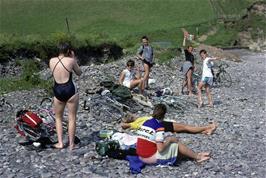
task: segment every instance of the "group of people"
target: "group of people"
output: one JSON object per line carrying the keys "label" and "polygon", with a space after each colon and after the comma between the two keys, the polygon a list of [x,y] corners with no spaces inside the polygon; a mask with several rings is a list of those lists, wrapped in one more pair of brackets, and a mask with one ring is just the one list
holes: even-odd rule
{"label": "group of people", "polygon": [[[165,137],[163,132],[180,132],[195,133],[212,134],[218,125],[213,123],[205,126],[199,127],[172,122],[164,121],[164,117],[167,111],[165,104],[159,104],[154,107],[153,115],[139,118],[129,114],[128,120],[121,125],[123,129],[131,128],[137,130],[138,138],[136,146],[137,154],[142,161],[148,164],[173,164],[176,160],[177,156],[182,155],[194,159],[198,162],[206,161],[210,158],[210,152],[202,152],[196,153],[190,149],[174,137]],[[68,109],[68,127],[69,149],[71,150],[75,148],[74,140],[75,136],[77,108],[78,109],[79,94],[72,80],[72,72],[79,76],[82,74],[81,70],[77,62],[74,52],[68,43],[62,43],[58,45],[59,53],[57,57],[51,58],[49,64],[54,80],[54,85],[53,89],[54,93],[54,107],[56,122],[56,127],[58,142],[53,147],[60,149],[64,147],[63,140],[62,120],[65,107]],[[119,78],[119,83],[131,89],[135,87],[139,86],[140,91],[143,95],[145,89],[149,88],[148,84],[149,76],[153,62],[153,49],[149,44],[149,40],[147,36],[141,37],[142,43],[137,53],[137,58],[143,62],[144,70],[144,76],[141,75],[139,67],[135,68],[135,64],[134,60],[129,60],[127,63],[127,68],[122,71]],[[209,101],[209,106],[213,105],[209,87],[212,85],[212,74],[207,62],[215,58],[208,58],[205,50],[201,50],[200,54],[203,60],[203,71],[202,78],[199,84],[198,101],[200,107],[202,106],[201,89],[205,85]],[[191,87],[192,83],[192,75],[194,68],[194,57],[192,53],[193,47],[189,46],[185,51],[186,61],[182,69],[185,70],[186,82],[188,87],[189,95],[192,95],[192,91]]]}
{"label": "group of people", "polygon": [[[202,72],[202,76],[198,86],[196,86],[197,88],[198,94],[197,92],[198,100],[198,106],[199,108],[203,106],[202,95],[202,88],[205,87],[207,98],[208,96],[208,105],[209,107],[213,107],[213,102],[211,93],[210,89],[213,84],[213,80],[214,74],[212,69],[213,65],[213,60],[216,60],[220,58],[210,57],[209,57],[206,50],[202,49],[199,53],[203,62]],[[182,84],[182,93],[185,86],[187,86],[187,88],[189,96],[193,96],[192,87],[193,83],[192,80],[193,72],[196,70],[195,65],[195,58],[193,54],[193,47],[192,45],[188,45],[186,49],[184,49],[185,57],[185,61],[182,67],[182,72],[184,73],[185,79]],[[184,41],[188,38],[189,38],[190,34],[186,31],[184,31]],[[185,43],[182,44],[185,45]]]}

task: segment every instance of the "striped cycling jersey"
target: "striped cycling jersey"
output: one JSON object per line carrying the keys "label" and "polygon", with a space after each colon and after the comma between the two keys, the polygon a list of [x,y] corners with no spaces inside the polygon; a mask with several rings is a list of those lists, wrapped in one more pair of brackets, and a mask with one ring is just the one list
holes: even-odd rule
{"label": "striped cycling jersey", "polygon": [[138,137],[137,144],[137,154],[142,157],[146,158],[151,156],[155,154],[157,151],[157,147],[156,142],[163,142],[164,138],[164,129],[162,125],[157,119],[153,118],[144,122],[142,126],[137,130]]}

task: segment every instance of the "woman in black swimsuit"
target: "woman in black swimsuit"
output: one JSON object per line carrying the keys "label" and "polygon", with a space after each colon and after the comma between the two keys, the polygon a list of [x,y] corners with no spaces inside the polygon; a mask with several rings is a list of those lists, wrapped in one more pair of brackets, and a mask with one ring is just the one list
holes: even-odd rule
{"label": "woman in black swimsuit", "polygon": [[58,139],[58,143],[53,146],[56,148],[63,148],[63,135],[62,122],[65,106],[67,106],[68,112],[68,126],[69,142],[69,146],[70,150],[74,149],[75,145],[74,144],[75,133],[76,127],[76,117],[78,105],[79,96],[77,92],[76,88],[72,80],[72,76],[73,70],[79,77],[81,74],[81,70],[76,61],[74,53],[70,48],[70,45],[67,43],[61,43],[58,45],[59,53],[58,57],[55,57],[50,60],[49,64],[54,80],[54,85],[53,89],[54,93],[54,108],[56,120],[56,128]]}

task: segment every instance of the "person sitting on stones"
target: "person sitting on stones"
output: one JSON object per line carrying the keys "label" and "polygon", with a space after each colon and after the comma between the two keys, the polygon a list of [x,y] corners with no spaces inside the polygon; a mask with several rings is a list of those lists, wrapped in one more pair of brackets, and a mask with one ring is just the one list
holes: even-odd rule
{"label": "person sitting on stones", "polygon": [[[195,134],[200,133],[208,135],[210,135],[216,130],[217,126],[217,124],[213,123],[203,126],[193,126],[185,124],[177,123],[178,122],[164,121],[159,122],[161,123],[163,127],[165,132],[187,133]],[[148,116],[138,117],[130,113],[128,113],[124,119],[122,119],[121,127],[124,129],[132,129],[136,130],[140,128],[146,120],[152,119],[152,116]]]}
{"label": "person sitting on stones", "polygon": [[159,104],[155,106],[152,116],[152,119],[145,121],[141,127],[136,132],[138,136],[136,146],[136,152],[139,157],[144,163],[148,164],[171,165],[175,164],[179,155],[194,159],[198,162],[202,162],[210,159],[210,152],[201,152],[197,153],[188,148],[187,146],[180,142],[178,138],[174,137],[164,137],[164,128],[161,123],[163,120],[167,110],[165,104]]}
{"label": "person sitting on stones", "polygon": [[140,77],[140,72],[139,68],[135,68],[135,62],[133,60],[129,60],[127,63],[127,68],[122,71],[120,75],[119,82],[120,84],[125,86],[131,89],[136,88],[134,87],[139,86],[140,92],[142,95],[144,92],[144,82],[143,78]]}

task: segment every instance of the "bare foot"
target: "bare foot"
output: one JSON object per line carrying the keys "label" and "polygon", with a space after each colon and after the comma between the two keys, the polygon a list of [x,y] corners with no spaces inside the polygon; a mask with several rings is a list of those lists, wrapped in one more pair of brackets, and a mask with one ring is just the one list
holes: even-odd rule
{"label": "bare foot", "polygon": [[199,102],[198,104],[198,108],[204,107],[203,106],[203,102]]}
{"label": "bare foot", "polygon": [[209,159],[210,159],[210,153],[208,152],[200,152],[202,153],[198,153],[196,161],[198,162],[196,163],[200,163]]}
{"label": "bare foot", "polygon": [[190,97],[195,96],[197,96],[195,94],[191,93],[189,93],[189,95]]}
{"label": "bare foot", "polygon": [[215,107],[214,106],[212,103],[207,105],[207,106],[211,108]]}
{"label": "bare foot", "polygon": [[210,135],[215,131],[218,126],[217,124],[213,123],[211,124],[209,124],[207,128],[207,129],[202,132],[203,134]]}
{"label": "bare foot", "polygon": [[79,146],[78,146],[74,144],[75,145],[69,145],[69,150],[71,151],[79,148]]}
{"label": "bare foot", "polygon": [[53,145],[53,148],[60,149],[61,149],[65,146],[62,144],[57,143]]}

